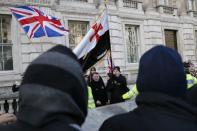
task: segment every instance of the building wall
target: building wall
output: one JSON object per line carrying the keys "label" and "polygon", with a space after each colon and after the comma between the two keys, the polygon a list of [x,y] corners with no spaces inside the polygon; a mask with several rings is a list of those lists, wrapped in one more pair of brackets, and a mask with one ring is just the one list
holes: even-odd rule
{"label": "building wall", "polygon": [[[195,63],[197,59],[195,55],[196,53],[196,45],[195,30],[197,30],[197,17],[193,16],[195,12],[193,11],[188,11],[188,4],[186,0],[180,0],[173,9],[174,13],[170,14],[163,13],[163,9],[162,0],[144,0],[143,3],[139,0],[137,2],[137,8],[127,8],[123,7],[123,0],[115,0],[117,1],[110,0],[109,5],[108,3],[109,15],[110,35],[112,50],[112,55],[115,65],[121,66],[122,73],[126,75],[128,79],[128,83],[134,83],[136,79],[138,67],[139,66],[138,62],[134,63],[128,63],[127,58],[127,51],[125,35],[125,25],[129,24],[138,26],[139,46],[139,58],[146,51],[156,45],[161,44],[165,45],[165,39],[164,30],[166,29],[177,30],[177,35],[178,51],[181,55],[184,60],[191,60]],[[0,72],[0,82],[2,87],[12,85],[16,81],[20,81],[22,75],[31,61],[33,60],[43,52],[57,44],[69,46],[69,38],[68,36],[56,38],[45,38],[29,40],[28,38],[14,17],[12,17],[11,24],[11,34],[13,46],[14,71],[4,71]],[[104,7],[102,0],[100,1],[94,2],[94,0],[88,0],[88,3],[84,2],[65,0],[57,0],[52,2],[51,4],[38,4],[39,8],[48,14],[53,15],[61,19],[67,29],[68,27],[68,21],[70,20],[89,21],[90,26],[93,23],[98,15]],[[19,0],[14,3],[9,2],[9,0],[3,0],[3,2],[0,1],[0,14],[6,14],[11,15],[9,7],[17,5],[22,5],[26,0]],[[105,76],[107,69],[107,63],[106,58],[101,62],[99,62],[96,66],[101,75]],[[34,2],[33,6],[37,6]],[[33,3],[27,3],[31,5]]]}

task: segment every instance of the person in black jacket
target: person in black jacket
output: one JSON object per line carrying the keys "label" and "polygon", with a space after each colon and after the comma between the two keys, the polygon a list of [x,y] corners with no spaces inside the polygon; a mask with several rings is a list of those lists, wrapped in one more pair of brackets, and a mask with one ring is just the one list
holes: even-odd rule
{"label": "person in black jacket", "polygon": [[107,94],[104,82],[103,81],[103,80],[97,72],[94,72],[92,75],[92,80],[89,85],[91,86],[89,87],[91,87],[94,100],[97,107],[100,106],[106,105],[106,104],[108,100],[107,98]]}
{"label": "person in black jacket", "polygon": [[90,72],[89,72],[87,84],[89,85],[91,83],[92,79],[93,72],[94,74],[96,72],[96,68],[94,66],[90,68]]}
{"label": "person in black jacket", "polygon": [[142,56],[140,60],[139,71],[136,84],[139,94],[136,99],[137,108],[130,112],[114,116],[106,120],[100,128],[100,131],[197,131],[197,124],[196,107],[184,100],[183,97],[185,96],[187,85],[183,64],[180,55],[174,50],[170,48],[163,46],[156,46],[148,51]]}
{"label": "person in black jacket", "polygon": [[186,100],[190,103],[197,107],[197,84],[193,85],[190,89],[187,90],[186,96]]}
{"label": "person in black jacket", "polygon": [[19,91],[19,100],[20,98],[19,106],[19,110],[17,114],[17,121],[13,124],[5,126],[0,126],[0,131],[79,131],[81,126],[84,121],[87,114],[87,102],[88,98],[87,91],[87,86],[85,81],[83,77],[83,73],[80,65],[76,57],[70,49],[64,46],[58,45],[43,54],[37,58],[30,64],[25,72],[24,77],[20,86]]}
{"label": "person in black jacket", "polygon": [[115,66],[113,70],[113,74],[111,75],[109,80],[107,82],[107,89],[110,94],[110,103],[112,104],[122,102],[125,100],[123,98],[122,100],[122,95],[128,91],[129,91],[128,87],[127,86],[126,78],[122,75],[121,76],[120,68],[119,66]]}

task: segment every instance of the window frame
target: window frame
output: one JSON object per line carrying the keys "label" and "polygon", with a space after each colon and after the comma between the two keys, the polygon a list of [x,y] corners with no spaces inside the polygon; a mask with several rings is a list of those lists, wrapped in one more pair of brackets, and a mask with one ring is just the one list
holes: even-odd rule
{"label": "window frame", "polygon": [[[86,22],[87,24],[87,32],[84,34],[86,35],[90,28],[90,21],[78,20],[68,20],[68,29],[69,27],[69,21],[76,22]],[[68,34],[68,46],[70,49],[70,42],[69,38],[70,36]],[[77,43],[74,44],[76,44],[75,47],[77,46]],[[83,38],[82,37],[82,39],[83,39]],[[79,44],[79,43],[78,42],[78,44]],[[71,49],[72,49],[72,48],[71,47]],[[73,47],[73,49],[74,49],[74,48]]]}
{"label": "window frame", "polygon": [[125,65],[127,70],[137,70],[139,65],[139,61],[135,63],[128,63],[127,52],[126,39],[125,35],[126,37],[125,32],[125,26],[126,24],[131,25],[138,26],[138,36],[139,42],[138,51],[139,49],[138,53],[138,57],[140,57],[137,59],[141,59],[140,58],[143,52],[145,52],[145,44],[140,44],[143,43],[144,43],[144,32],[143,28],[144,24],[143,26],[144,22],[142,21],[135,21],[134,19],[134,21],[123,19],[122,22],[122,28],[124,48],[124,55],[125,61],[124,59]]}
{"label": "window frame", "polygon": [[9,12],[7,12],[3,11],[0,15],[8,15],[6,16],[10,17],[10,23],[11,35],[10,33],[12,48],[12,52],[13,66],[13,70],[10,70],[0,71],[0,78],[3,82],[5,80],[20,79],[22,72],[22,61],[21,48],[20,44],[21,42],[20,38],[21,40],[21,29],[22,31],[21,27],[16,20],[13,15]]}
{"label": "window frame", "polygon": [[[140,42],[139,37],[139,26],[138,25],[126,24],[125,25],[125,39],[126,49],[127,49],[128,49],[128,45],[127,41],[126,32],[126,30],[127,32],[126,27],[134,27],[135,31],[136,36],[137,34],[136,38],[137,42],[135,43],[138,43],[134,46],[137,46],[137,52],[136,50],[137,53],[135,57],[137,57],[137,59],[136,62],[129,62],[128,55],[129,54],[128,51],[129,50],[126,50],[126,56],[127,56],[126,59],[127,63],[131,64],[132,63],[139,63],[137,61],[139,61],[139,42],[140,44],[139,40]],[[129,43],[130,45],[132,44],[130,43]]]}
{"label": "window frame", "polygon": [[[177,0],[176,1],[175,5],[173,4],[174,5],[170,5],[170,0],[159,0],[160,5],[168,6],[173,7],[175,7],[177,2]],[[172,0],[172,2],[173,2],[173,1]]]}
{"label": "window frame", "polygon": [[[2,37],[2,41],[0,41],[0,45],[1,49],[0,47],[2,58],[3,56],[2,60],[6,60],[5,59],[4,57],[4,53],[5,53],[3,49],[5,47],[11,47],[11,51],[12,65],[11,64],[12,68],[11,70],[3,70],[5,69],[5,65],[4,61],[3,62],[2,66],[2,70],[0,70],[0,72],[5,71],[13,71],[14,69],[13,56],[12,51],[13,53],[12,49],[13,51],[12,47],[13,48],[12,40],[11,42],[11,23],[12,17],[8,15],[0,15],[0,19],[1,17],[0,22],[0,31],[2,35],[3,35],[3,33],[1,27],[3,27],[3,22],[1,22],[1,18],[2,19],[4,18],[9,20],[9,23],[7,24],[10,24],[10,25],[7,26],[10,26],[10,27],[7,28],[9,29],[5,28],[8,32],[7,33],[7,41],[5,44],[3,41],[3,36]],[[9,39],[10,36],[10,41]]]}

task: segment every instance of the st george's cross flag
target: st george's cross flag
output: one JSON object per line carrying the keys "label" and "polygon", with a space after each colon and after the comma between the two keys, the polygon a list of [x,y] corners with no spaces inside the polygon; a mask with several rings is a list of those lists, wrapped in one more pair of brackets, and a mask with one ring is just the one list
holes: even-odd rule
{"label": "st george's cross flag", "polygon": [[50,37],[64,36],[64,35],[68,33],[68,29],[67,31],[62,25],[59,19],[55,18],[56,17],[46,15],[46,14],[39,10],[35,8],[28,6],[18,6],[20,7],[11,8],[11,11],[16,18],[17,20],[23,28],[29,38],[37,38],[45,36]]}
{"label": "st george's cross flag", "polygon": [[107,10],[104,10],[104,11],[98,19],[93,25],[85,36],[82,40],[76,47],[73,51],[77,56],[81,64],[84,71],[85,71],[95,64],[105,56],[110,48],[110,39],[109,30],[108,17]]}

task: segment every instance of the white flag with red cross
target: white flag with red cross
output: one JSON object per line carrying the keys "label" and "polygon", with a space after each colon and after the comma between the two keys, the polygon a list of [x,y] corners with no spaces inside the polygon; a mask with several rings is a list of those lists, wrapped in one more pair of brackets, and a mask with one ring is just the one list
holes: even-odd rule
{"label": "white flag with red cross", "polygon": [[107,10],[104,10],[104,11],[98,19],[93,25],[85,36],[82,40],[76,47],[73,51],[77,56],[78,58],[79,59],[84,71],[88,69],[105,56],[107,52],[110,48],[110,43],[109,28],[108,19]]}

